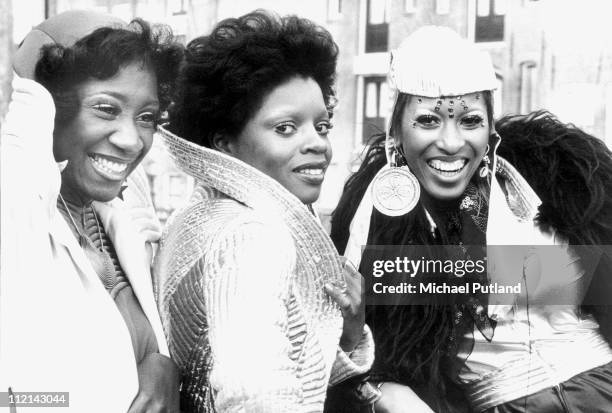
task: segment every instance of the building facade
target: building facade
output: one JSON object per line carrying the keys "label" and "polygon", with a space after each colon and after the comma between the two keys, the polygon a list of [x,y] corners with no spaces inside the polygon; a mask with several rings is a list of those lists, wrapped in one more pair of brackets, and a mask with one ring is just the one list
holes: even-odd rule
{"label": "building facade", "polygon": [[[340,46],[337,87],[339,103],[334,114],[334,128],[330,134],[335,158],[329,170],[318,207],[325,216],[335,207],[345,180],[358,163],[365,144],[372,134],[383,131],[390,103],[386,75],[390,58],[389,51],[397,47],[404,38],[420,26],[431,24],[447,26],[474,41],[491,54],[499,84],[494,99],[496,116],[511,113],[525,113],[542,108],[549,109],[566,122],[571,122],[612,144],[612,48],[605,43],[608,24],[598,15],[605,16],[606,0],[406,0],[294,0],[66,0],[46,0],[44,10],[51,15],[68,9],[93,8],[115,14],[127,20],[135,16],[171,25],[183,42],[209,32],[215,23],[226,17],[237,16],[257,8],[271,9],[280,14],[296,14],[311,19],[327,28]],[[163,150],[156,148],[147,159],[147,168],[151,177],[154,199],[162,217],[185,201],[193,183],[181,175],[163,155]],[[461,65],[460,61],[448,65]]]}

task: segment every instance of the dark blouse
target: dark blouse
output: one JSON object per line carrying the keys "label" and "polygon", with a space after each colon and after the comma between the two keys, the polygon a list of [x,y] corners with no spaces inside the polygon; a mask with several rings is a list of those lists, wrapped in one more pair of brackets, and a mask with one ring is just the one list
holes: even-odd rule
{"label": "dark blouse", "polygon": [[[86,246],[82,245],[86,254],[104,286],[116,304],[129,330],[134,351],[136,362],[139,363],[149,354],[158,352],[158,347],[155,335],[148,319],[144,313],[127,277],[122,269],[114,247],[104,228],[95,213],[91,205],[80,207],[68,204],[73,218],[80,219],[83,230],[88,240],[80,240],[81,243],[87,242]],[[58,201],[58,208],[62,213],[68,224],[75,233],[72,221],[67,214],[63,205]]]}

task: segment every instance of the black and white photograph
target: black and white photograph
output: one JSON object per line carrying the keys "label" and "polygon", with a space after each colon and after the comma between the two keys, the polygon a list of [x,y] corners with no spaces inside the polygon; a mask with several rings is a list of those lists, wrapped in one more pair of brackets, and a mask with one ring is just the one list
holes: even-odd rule
{"label": "black and white photograph", "polygon": [[612,46],[611,1],[597,0],[0,0],[0,413],[612,413]]}

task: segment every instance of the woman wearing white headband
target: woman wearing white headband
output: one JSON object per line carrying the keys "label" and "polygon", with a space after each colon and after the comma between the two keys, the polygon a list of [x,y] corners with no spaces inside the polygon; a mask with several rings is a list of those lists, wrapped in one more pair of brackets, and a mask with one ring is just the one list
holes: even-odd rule
{"label": "woman wearing white headband", "polygon": [[[362,245],[459,245],[469,253],[469,246],[487,246],[488,276],[475,281],[481,285],[514,280],[521,290],[499,296],[468,294],[447,295],[421,305],[368,306],[367,319],[376,340],[376,359],[370,377],[380,385],[382,396],[375,406],[377,412],[413,412],[414,390],[435,411],[520,412],[607,411],[612,404],[612,353],[608,343],[605,307],[589,305],[606,303],[592,294],[607,284],[603,276],[610,257],[604,256],[598,269],[587,257],[602,253],[598,248],[578,249],[566,244],[603,244],[612,239],[609,192],[612,163],[610,152],[597,139],[560,123],[548,113],[505,119],[498,124],[502,142],[493,124],[492,95],[497,80],[489,57],[448,28],[426,27],[415,31],[392,55],[389,80],[396,93],[386,136],[381,136],[372,144],[359,171],[348,181],[332,222],[332,237],[339,250],[354,262],[360,262]],[[582,186],[586,190],[573,190],[572,185]],[[501,250],[491,245],[511,246]],[[518,169],[500,155],[510,158]],[[513,257],[503,262],[503,254]]]}

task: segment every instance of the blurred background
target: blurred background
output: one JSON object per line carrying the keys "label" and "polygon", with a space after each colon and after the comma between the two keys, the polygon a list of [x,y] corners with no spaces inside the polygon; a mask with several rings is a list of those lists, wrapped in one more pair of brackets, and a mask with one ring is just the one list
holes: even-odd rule
{"label": "blurred background", "polygon": [[[510,113],[525,113],[538,109],[548,109],[565,122],[571,122],[612,145],[612,43],[612,27],[607,16],[609,1],[604,0],[13,0],[0,0],[12,10],[12,40],[16,46],[29,30],[45,18],[67,10],[88,8],[114,14],[126,20],[139,16],[149,21],[168,24],[185,44],[195,37],[209,33],[216,22],[260,8],[272,10],[280,14],[296,14],[310,19],[326,27],[340,46],[337,87],[339,103],[334,116],[334,127],[330,134],[334,155],[317,208],[326,222],[337,202],[345,180],[358,165],[364,145],[372,134],[383,130],[390,103],[386,79],[390,51],[398,46],[403,38],[422,25],[433,24],[451,27],[491,53],[499,84],[495,99],[496,117]],[[173,166],[157,142],[145,162],[155,205],[162,221],[190,195],[193,182]],[[10,26],[9,22],[0,27],[0,35]],[[449,65],[461,65],[462,61],[448,61]]]}

